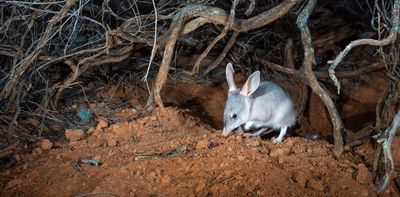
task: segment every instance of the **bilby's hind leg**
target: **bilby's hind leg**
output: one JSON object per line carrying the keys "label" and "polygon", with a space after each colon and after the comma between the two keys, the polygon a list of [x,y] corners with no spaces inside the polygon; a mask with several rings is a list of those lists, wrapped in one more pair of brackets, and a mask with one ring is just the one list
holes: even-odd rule
{"label": "bilby's hind leg", "polygon": [[261,135],[265,130],[266,132],[267,128],[262,128],[260,129],[254,133],[246,133],[242,136],[249,137],[255,137]]}
{"label": "bilby's hind leg", "polygon": [[279,136],[275,139],[273,141],[274,144],[276,144],[280,143],[283,139],[283,138],[287,131],[287,127],[282,127],[280,131],[280,132]]}

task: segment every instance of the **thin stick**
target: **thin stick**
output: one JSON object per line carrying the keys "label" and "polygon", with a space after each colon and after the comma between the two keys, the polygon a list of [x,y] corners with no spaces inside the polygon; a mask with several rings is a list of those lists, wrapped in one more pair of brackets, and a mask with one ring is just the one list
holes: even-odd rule
{"label": "thin stick", "polygon": [[144,81],[146,85],[147,89],[149,93],[150,96],[151,92],[150,88],[148,84],[148,76],[150,69],[152,63],[156,52],[157,34],[158,16],[156,5],[154,0],[152,0],[153,7],[155,14],[154,34],[154,38],[153,47],[152,49],[150,58],[146,73],[144,77],[143,76],[142,81]]}

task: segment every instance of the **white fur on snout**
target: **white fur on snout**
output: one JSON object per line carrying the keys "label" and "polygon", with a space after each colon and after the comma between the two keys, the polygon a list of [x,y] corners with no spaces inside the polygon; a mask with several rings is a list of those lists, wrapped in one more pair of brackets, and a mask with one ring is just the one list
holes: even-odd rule
{"label": "white fur on snout", "polygon": [[230,134],[231,130],[229,130],[225,127],[224,126],[222,135],[225,137],[226,137]]}

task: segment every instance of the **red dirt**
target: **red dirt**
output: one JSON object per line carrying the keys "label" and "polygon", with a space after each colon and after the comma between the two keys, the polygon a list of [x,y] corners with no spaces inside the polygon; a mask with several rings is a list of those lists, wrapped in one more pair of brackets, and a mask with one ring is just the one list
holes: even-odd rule
{"label": "red dirt", "polygon": [[[30,153],[16,155],[19,161],[15,166],[0,172],[0,196],[76,196],[88,194],[99,196],[109,196],[113,194],[120,196],[348,196],[376,196],[374,189],[377,183],[372,181],[372,168],[374,149],[371,144],[364,144],[346,152],[339,158],[334,157],[332,145],[323,140],[314,141],[299,137],[287,137],[280,145],[273,145],[270,141],[257,138],[245,138],[233,135],[227,138],[222,137],[219,129],[223,124],[222,115],[226,93],[226,85],[210,85],[191,83],[179,83],[166,86],[163,97],[165,103],[181,106],[188,106],[191,110],[168,108],[163,111],[157,108],[153,114],[141,113],[147,97],[146,91],[137,84],[127,84],[109,87],[98,85],[93,87],[96,94],[95,102],[89,104],[92,111],[96,116],[97,124],[87,131],[88,125],[82,125],[64,130],[66,142],[40,140]],[[356,91],[355,95],[339,105],[344,117],[348,118],[346,125],[357,124],[362,120],[364,124],[371,120],[365,120],[365,116],[376,103],[382,91],[370,84],[355,90],[343,90],[344,93]],[[323,103],[314,95],[310,95],[310,102],[308,112],[308,122],[302,130],[306,132],[317,133],[324,137],[331,135],[331,127]],[[397,173],[399,175],[400,152],[400,138],[396,136],[392,147]],[[379,196],[399,196],[398,191],[399,177],[395,177],[390,184],[389,189]],[[76,170],[76,162],[79,158],[99,160],[103,164],[98,167],[81,163],[81,171]],[[70,107],[65,107],[65,114],[75,113],[78,108],[88,106],[84,103],[78,105],[74,99]],[[174,157],[163,157],[161,153],[186,147],[185,152]],[[296,103],[299,99],[299,92],[290,84],[286,84],[286,88],[291,92]],[[145,153],[160,153],[159,157],[139,159]],[[125,107],[114,109],[110,106],[125,104],[136,108]],[[247,78],[238,76],[239,83]]]}
{"label": "red dirt", "polygon": [[[178,110],[174,108],[168,108],[164,111],[157,109],[155,114],[113,124],[106,120],[100,121],[98,125],[86,138],[63,145],[54,146],[50,151],[39,150],[30,154],[22,155],[19,164],[0,173],[3,189],[0,196],[73,196],[92,193],[111,193],[121,196],[257,196],[375,196],[368,158],[373,155],[372,148],[367,145],[357,148],[354,154],[346,152],[338,159],[333,156],[333,146],[322,140],[313,141],[298,137],[287,137],[280,145],[274,145],[269,141],[258,138],[243,138],[239,136],[221,137],[220,132],[203,123],[198,119],[188,115],[189,110]],[[171,151],[183,146],[187,146],[186,153],[172,157],[158,157],[139,160],[135,160],[136,154]],[[74,170],[74,163],[78,158],[87,159],[96,159],[104,163],[98,167],[81,164],[82,171]],[[400,163],[399,150],[400,140],[397,138],[394,145],[396,163]],[[399,196],[392,185],[382,196]],[[132,109],[123,109],[118,113],[132,113]],[[367,160],[367,165],[363,160]]]}

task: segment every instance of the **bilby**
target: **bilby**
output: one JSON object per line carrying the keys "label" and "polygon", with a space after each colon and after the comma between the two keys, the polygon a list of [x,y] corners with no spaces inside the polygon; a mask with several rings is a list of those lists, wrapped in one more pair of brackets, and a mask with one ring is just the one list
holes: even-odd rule
{"label": "bilby", "polygon": [[282,87],[275,83],[268,81],[260,82],[260,71],[257,71],[251,74],[241,89],[237,88],[234,79],[234,70],[232,64],[228,63],[226,67],[226,76],[229,88],[228,95],[224,111],[224,121],[223,136],[228,136],[233,131],[243,127],[245,131],[256,130],[254,133],[244,133],[244,136],[249,137],[257,136],[261,134],[269,128],[280,129],[280,133],[278,137],[273,140],[273,143],[278,143],[282,141],[288,127],[290,127],[294,125],[296,121],[296,113],[293,102],[290,96]]}

